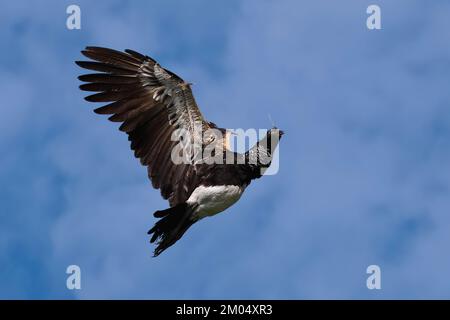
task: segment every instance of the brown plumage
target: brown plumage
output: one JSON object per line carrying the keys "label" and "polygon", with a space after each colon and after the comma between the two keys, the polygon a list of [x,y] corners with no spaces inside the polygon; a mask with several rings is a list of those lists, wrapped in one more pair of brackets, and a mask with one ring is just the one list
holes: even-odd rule
{"label": "brown plumage", "polygon": [[[189,85],[176,75],[162,68],[151,58],[130,50],[125,53],[110,49],[95,47],[88,47],[81,52],[87,57],[98,62],[76,61],[79,66],[90,70],[106,72],[79,76],[79,80],[89,83],[80,86],[80,90],[98,92],[88,96],[84,99],[91,102],[113,102],[94,110],[97,114],[113,115],[108,119],[115,122],[122,122],[120,129],[128,134],[132,149],[143,165],[148,166],[148,173],[154,187],[160,189],[164,199],[168,199],[171,206],[187,201],[192,187],[190,183],[194,171],[191,165],[175,165],[164,156],[169,155],[175,142],[169,141],[173,131],[180,125],[194,134],[194,121],[200,121],[204,130],[211,128],[204,119],[196,103]],[[174,125],[170,125],[168,121],[170,116]],[[164,174],[160,174],[162,168]]]}
{"label": "brown plumage", "polygon": [[[79,86],[81,90],[91,92],[85,99],[90,102],[108,103],[94,110],[97,114],[110,115],[109,120],[121,123],[120,130],[128,134],[132,150],[143,165],[147,166],[148,174],[154,188],[160,189],[162,197],[169,200],[170,209],[155,212],[155,217],[161,218],[150,231],[153,235],[151,242],[158,240],[158,246],[155,251],[156,256],[179,239],[182,235],[198,218],[197,206],[190,198],[196,188],[216,185],[247,186],[251,180],[261,176],[257,165],[236,165],[232,167],[224,165],[197,165],[190,163],[175,164],[171,159],[171,153],[177,142],[171,140],[174,131],[180,128],[188,131],[190,140],[202,141],[202,148],[213,147],[217,144],[224,146],[224,139],[201,135],[209,129],[218,129],[216,125],[205,120],[196,103],[189,84],[172,72],[162,68],[154,59],[131,50],[120,51],[97,47],[86,47],[82,54],[94,61],[75,61],[80,67],[97,72],[79,76],[79,80],[86,82]],[[236,157],[259,157],[259,148],[255,146],[254,151],[241,155],[235,154]],[[226,129],[220,129],[223,133]]]}

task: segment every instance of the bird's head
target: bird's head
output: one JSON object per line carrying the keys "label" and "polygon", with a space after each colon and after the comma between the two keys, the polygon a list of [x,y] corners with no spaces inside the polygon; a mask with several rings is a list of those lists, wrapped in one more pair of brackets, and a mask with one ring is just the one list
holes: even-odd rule
{"label": "bird's head", "polygon": [[284,135],[284,131],[277,128],[278,127],[274,127],[271,129],[267,130],[267,133],[263,140],[265,139],[266,141],[266,147],[270,154],[274,151],[280,141],[282,136]]}
{"label": "bird's head", "polygon": [[266,143],[267,149],[269,152],[271,154],[277,146],[281,138],[284,134],[284,131],[281,130],[274,126],[274,127],[268,130],[267,129],[266,137],[263,139],[266,139]]}
{"label": "bird's head", "polygon": [[283,135],[284,135],[284,131],[274,126],[274,127],[268,130],[267,131],[267,135],[268,139],[272,139],[271,140],[275,139],[280,140]]}

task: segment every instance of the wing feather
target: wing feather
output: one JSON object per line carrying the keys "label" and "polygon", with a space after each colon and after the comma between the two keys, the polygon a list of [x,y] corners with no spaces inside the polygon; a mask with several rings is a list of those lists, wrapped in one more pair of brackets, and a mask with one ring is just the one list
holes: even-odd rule
{"label": "wing feather", "polygon": [[99,71],[112,74],[121,75],[135,75],[135,71],[126,69],[116,66],[109,64],[99,62],[91,61],[76,61],[75,63],[79,66],[86,69],[95,71]]}
{"label": "wing feather", "polygon": [[[123,52],[111,49],[98,47],[87,47],[81,53],[92,61],[76,61],[77,65],[85,69],[98,72],[79,76],[79,80],[85,83],[79,86],[81,90],[94,93],[84,98],[89,102],[108,102],[109,103],[94,110],[98,114],[110,115],[109,120],[121,123],[119,130],[126,132],[131,143],[131,148],[138,159],[147,167],[148,175],[154,187],[159,188],[163,197],[173,206],[186,201],[192,192],[196,181],[196,166],[190,163],[176,164],[171,161],[171,153],[176,142],[171,140],[172,135],[177,128],[186,129],[190,139],[201,138],[197,136],[210,127],[209,123],[204,119],[196,103],[189,84],[174,73],[161,67],[154,59],[132,50],[127,49]],[[195,130],[200,123],[202,131]]]}

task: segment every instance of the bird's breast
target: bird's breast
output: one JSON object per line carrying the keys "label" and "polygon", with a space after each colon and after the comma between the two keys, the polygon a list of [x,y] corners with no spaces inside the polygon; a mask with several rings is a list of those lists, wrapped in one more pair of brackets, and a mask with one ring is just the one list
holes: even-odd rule
{"label": "bird's breast", "polygon": [[188,204],[196,205],[197,209],[193,212],[196,219],[200,219],[204,217],[214,215],[226,209],[239,200],[245,189],[245,186],[231,185],[222,185],[218,186],[200,186],[195,189],[187,201]]}

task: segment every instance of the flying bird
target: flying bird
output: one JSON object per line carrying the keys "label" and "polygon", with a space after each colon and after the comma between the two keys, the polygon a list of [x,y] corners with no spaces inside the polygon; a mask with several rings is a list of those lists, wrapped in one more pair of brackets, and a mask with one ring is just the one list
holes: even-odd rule
{"label": "flying bird", "polygon": [[[260,178],[271,163],[274,151],[283,132],[275,127],[266,131],[266,135],[245,153],[232,152],[229,143],[230,131],[219,127],[204,118],[194,98],[190,84],[174,73],[162,67],[150,57],[128,49],[123,52],[111,49],[98,47],[86,47],[81,53],[91,61],[76,61],[77,66],[97,72],[79,76],[78,79],[85,83],[79,86],[82,91],[96,92],[84,98],[90,102],[108,103],[94,110],[97,114],[110,115],[109,120],[122,123],[119,129],[127,134],[134,154],[147,169],[149,178],[154,188],[159,189],[163,198],[168,200],[170,208],[154,212],[154,217],[159,219],[149,231],[150,243],[156,243],[155,257],[179,240],[190,226],[205,217],[211,216],[223,211],[238,201],[246,188],[252,180]],[[173,161],[174,148],[181,145],[181,161]],[[199,148],[191,147],[196,140]],[[205,161],[212,158],[225,161]],[[205,157],[204,150],[211,151]]]}

